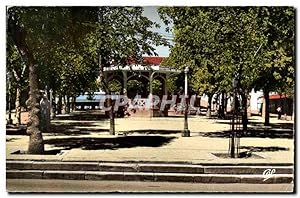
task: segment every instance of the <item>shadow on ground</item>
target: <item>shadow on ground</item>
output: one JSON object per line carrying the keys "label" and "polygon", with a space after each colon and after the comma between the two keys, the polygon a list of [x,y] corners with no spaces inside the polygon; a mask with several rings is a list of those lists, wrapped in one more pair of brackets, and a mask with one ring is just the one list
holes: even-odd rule
{"label": "shadow on ground", "polygon": [[[60,136],[69,135],[73,136],[88,135],[92,133],[101,133],[105,132],[105,133],[109,132],[109,129],[99,128],[100,125],[98,124],[83,122],[78,122],[74,123],[51,123],[49,130],[42,133],[48,136]],[[26,131],[27,131],[27,128],[21,129],[20,131],[19,129],[7,128],[6,131],[6,135],[28,135]]]}
{"label": "shadow on ground", "polygon": [[91,133],[101,133],[110,131],[108,129],[98,128],[96,126],[100,127],[99,126],[92,123],[80,122],[76,123],[52,123],[50,126],[50,127],[49,131],[45,132],[42,133],[48,135],[46,136],[53,135],[58,136],[69,135],[76,136],[83,135],[87,135]]}
{"label": "shadow on ground", "polygon": [[138,133],[141,134],[166,134],[164,135],[171,134],[175,134],[183,132],[180,130],[163,130],[157,129],[159,130],[153,129],[142,129],[140,130],[135,130],[125,131],[121,131],[121,133],[126,134]]}
{"label": "shadow on ground", "polygon": [[[244,131],[237,132],[238,136],[242,138],[242,137],[261,138],[280,138],[293,139],[294,135],[293,130],[287,129],[275,130],[277,129],[267,129],[269,130],[263,129],[253,129],[249,128],[247,132],[242,132]],[[230,130],[226,130],[228,131],[209,132],[199,132],[199,135],[204,137],[219,138],[227,138],[231,137],[232,131]]]}
{"label": "shadow on ground", "polygon": [[139,147],[159,147],[167,144],[171,142],[175,137],[153,136],[126,136],[122,137],[102,138],[88,138],[90,137],[84,138],[86,137],[78,138],[65,138],[53,139],[45,140],[44,143],[50,145],[52,145],[58,147],[63,147],[62,151],[63,150],[69,150],[75,148],[80,148],[84,150],[88,150],[111,149],[128,148]]}
{"label": "shadow on ground", "polygon": [[[240,158],[248,158],[259,159],[263,159],[263,157],[252,153],[249,155],[245,155],[244,152],[241,152],[235,157]],[[211,153],[215,156],[219,158],[227,159],[231,158],[230,154],[228,153]]]}
{"label": "shadow on ground", "polygon": [[[61,149],[54,149],[52,150],[47,150],[47,151],[45,150],[42,155],[59,155],[63,154],[63,153]],[[35,154],[30,154],[26,151],[23,151],[20,150],[16,151],[10,154],[16,155],[14,154],[21,155],[29,155],[27,154],[32,155],[37,155]]]}
{"label": "shadow on ground", "polygon": [[[268,127],[272,129],[288,129],[293,130],[294,128],[294,124],[292,123],[270,123],[270,125]],[[250,120],[252,119],[249,119],[248,122],[248,126],[254,128],[267,128],[265,127],[263,122],[254,122]],[[217,120],[216,124],[230,124],[230,121],[221,120]]]}
{"label": "shadow on ground", "polygon": [[88,111],[89,110],[85,111],[81,111],[73,112],[69,114],[61,115],[59,115],[54,119],[59,120],[80,120],[84,121],[91,120],[89,121],[102,120],[106,120],[108,119],[106,115],[103,113],[99,111],[94,110]]}
{"label": "shadow on ground", "polygon": [[274,128],[289,129],[294,129],[294,126],[296,126],[292,123],[273,123],[275,124],[270,124],[270,126]]}
{"label": "shadow on ground", "polygon": [[288,129],[293,130],[294,128],[294,124],[292,123],[270,123],[270,125],[268,126],[264,126],[264,123],[258,122],[250,122],[252,121],[248,122],[248,124],[250,127],[259,129],[260,128],[264,128],[269,127],[271,129]]}
{"label": "shadow on ground", "polygon": [[6,135],[27,135],[27,126],[25,125],[6,125]]}
{"label": "shadow on ground", "polygon": [[238,148],[242,149],[251,150],[253,152],[268,152],[283,151],[288,151],[289,149],[290,148],[282,147],[276,147],[278,146],[274,147],[275,146],[267,147],[263,147],[247,146],[241,146]]}
{"label": "shadow on ground", "polygon": [[6,142],[15,142],[13,141],[20,139],[18,138],[6,138]]}

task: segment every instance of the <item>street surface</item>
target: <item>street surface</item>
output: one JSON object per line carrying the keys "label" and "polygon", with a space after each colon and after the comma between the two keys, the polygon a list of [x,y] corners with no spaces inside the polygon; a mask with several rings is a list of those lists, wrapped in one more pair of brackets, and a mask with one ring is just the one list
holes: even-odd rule
{"label": "street surface", "polygon": [[149,182],[115,181],[89,181],[67,180],[46,180],[24,179],[7,179],[7,191],[12,192],[293,192],[293,184],[201,184],[189,183],[167,182]]}

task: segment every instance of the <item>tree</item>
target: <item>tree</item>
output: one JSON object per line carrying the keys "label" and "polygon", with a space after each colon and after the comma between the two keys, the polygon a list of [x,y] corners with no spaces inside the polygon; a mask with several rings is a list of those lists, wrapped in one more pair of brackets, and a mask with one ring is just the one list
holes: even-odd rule
{"label": "tree", "polygon": [[258,8],[252,7],[245,7],[241,8],[231,8],[225,9],[225,14],[221,21],[224,25],[222,27],[226,29],[221,33],[226,39],[222,42],[226,42],[224,48],[228,51],[227,55],[228,59],[227,60],[230,64],[228,65],[231,71],[231,83],[234,77],[238,81],[237,85],[238,85],[237,89],[242,99],[242,116],[243,130],[247,132],[247,123],[248,121],[247,116],[248,100],[248,96],[253,87],[253,82],[257,76],[255,71],[257,67],[256,65],[257,61],[255,56],[260,55],[258,52],[261,46],[265,41],[261,30],[262,28],[258,22]]}
{"label": "tree", "polygon": [[[201,94],[205,93],[209,96],[208,109],[207,115],[210,116],[210,108],[212,97],[215,93],[220,94],[228,93],[232,91],[232,83],[234,76],[239,76],[239,83],[242,95],[243,101],[244,112],[246,112],[246,95],[250,92],[253,78],[250,74],[254,66],[253,61],[253,54],[260,44],[262,35],[260,34],[258,25],[256,21],[257,14],[255,8],[221,7],[199,7],[195,8],[185,7],[169,7],[160,9],[160,14],[166,24],[173,23],[174,40],[175,44],[171,49],[169,60],[172,64],[177,66],[182,69],[185,65],[189,65],[192,70],[191,85],[196,93]],[[244,120],[246,120],[246,114],[244,114]]]}
{"label": "tree", "polygon": [[28,29],[26,30],[22,24],[22,22],[17,14],[27,14],[20,10],[12,8],[8,9],[8,32],[11,34],[16,46],[17,46],[18,50],[28,66],[29,70],[29,88],[30,86],[29,98],[27,101],[29,112],[29,121],[27,131],[30,137],[29,142],[28,153],[33,154],[40,154],[44,152],[44,147],[42,134],[39,128],[39,106],[38,99],[39,95],[37,73],[37,67],[35,63],[34,57],[27,40],[28,33]]}
{"label": "tree", "polygon": [[[30,113],[30,121],[28,127],[28,132],[30,136],[29,153],[43,153],[43,141],[41,132],[39,128],[39,107],[38,103],[39,95],[39,88],[43,90],[45,86],[52,89],[55,95],[59,95],[60,101],[66,101],[67,111],[69,111],[69,98],[77,95],[87,90],[91,92],[95,91],[96,85],[96,65],[99,69],[101,86],[108,95],[111,92],[104,77],[104,67],[109,67],[112,63],[124,66],[129,58],[134,60],[138,63],[143,61],[141,57],[145,54],[150,55],[156,55],[154,45],[165,45],[168,43],[157,33],[150,31],[150,28],[158,25],[142,15],[143,8],[139,7],[64,7],[57,8],[44,7],[13,7],[8,10],[8,19],[9,33],[25,64],[29,69],[29,78],[30,94],[28,102]],[[114,113],[112,108],[110,112],[110,133],[114,135]],[[112,102],[109,98],[108,102],[113,108]]]}
{"label": "tree", "polygon": [[86,38],[87,33],[94,29],[90,27],[85,27],[84,21],[88,18],[90,18],[88,13],[81,13],[82,9],[72,8],[36,7],[12,7],[8,9],[8,53],[13,52],[15,46],[20,56],[15,55],[17,62],[12,57],[8,55],[8,68],[14,70],[18,69],[16,72],[17,86],[21,86],[20,78],[24,73],[25,69],[19,69],[19,64],[12,64],[18,62],[25,68],[29,68],[29,85],[30,89],[28,103],[30,114],[27,132],[30,138],[28,153],[39,154],[44,151],[42,132],[40,128],[39,115],[39,90],[44,89],[46,85],[54,90],[54,91],[68,96],[77,94],[86,89],[93,87],[96,78],[95,69],[95,64],[91,64],[91,59],[89,55],[89,50],[85,47],[81,41]]}
{"label": "tree", "polygon": [[235,77],[238,82],[239,92],[242,98],[243,122],[243,129],[247,130],[247,98],[252,88],[258,89],[263,89],[266,102],[266,111],[265,124],[269,125],[268,100],[270,91],[282,90],[294,85],[294,79],[294,9],[289,7],[206,7],[202,8],[176,7],[160,8],[160,13],[166,24],[173,23],[173,29],[175,36],[175,43],[171,50],[170,61],[182,67],[184,64],[190,64],[194,73],[193,77],[191,81],[193,88],[201,93],[211,94],[229,92],[232,90],[232,82]]}
{"label": "tree", "polygon": [[[211,23],[210,14],[210,9],[202,8],[176,7],[174,8],[169,7],[167,8],[160,8],[160,15],[167,25],[168,24],[173,23],[174,40],[175,44],[171,49],[171,53],[167,61],[169,65],[175,65],[178,69],[182,69],[188,65],[191,70],[191,84],[192,90],[198,94],[206,93],[209,97],[208,108],[207,114],[210,118],[210,113],[212,96],[217,90],[217,82],[213,71],[216,67],[217,61],[217,53],[215,53],[218,49],[217,42],[213,42],[219,29],[216,23]],[[211,28],[206,28],[210,22]]]}
{"label": "tree", "polygon": [[[158,25],[142,15],[143,8],[139,7],[98,7],[100,8],[90,10],[97,20],[90,22],[96,29],[90,36],[91,42],[94,50],[93,52],[94,58],[97,57],[99,70],[99,81],[103,90],[110,95],[111,91],[109,88],[107,80],[104,73],[104,68],[111,66],[112,63],[117,65],[124,66],[128,63],[128,59],[132,59],[139,63],[144,62],[142,57],[144,54],[151,55],[156,55],[154,45],[167,45],[167,42],[158,33],[150,31],[150,28]],[[110,134],[115,135],[114,113],[113,102],[110,98],[106,102],[111,108],[109,112],[110,122]]]}
{"label": "tree", "polygon": [[[17,125],[21,124],[21,92],[27,88],[27,82],[28,78],[26,78],[26,76],[28,72],[26,65],[22,60],[18,51],[12,39],[11,40],[11,36],[7,36],[7,70],[12,73],[13,77],[14,78],[9,80],[14,82],[13,83],[13,87],[15,87],[15,109],[16,109],[15,113],[16,123]],[[10,90],[11,94],[12,93],[14,91]]]}
{"label": "tree", "polygon": [[277,91],[281,92],[287,90],[293,89],[295,76],[294,77],[295,57],[294,51],[295,47],[295,9],[291,7],[262,7],[259,11],[259,17],[260,23],[264,25],[262,31],[267,43],[262,48],[262,56],[259,57],[259,63],[257,69],[258,77],[254,82],[256,90],[262,89],[264,94],[265,104],[265,125],[270,125],[269,114],[269,91]]}
{"label": "tree", "polygon": [[[89,45],[88,34],[95,29],[88,22],[92,19],[90,15],[89,10],[83,7],[62,7],[58,8],[40,8],[46,12],[43,21],[44,30],[42,35],[43,46],[42,44],[43,53],[40,53],[38,57],[41,64],[39,71],[39,75],[41,79],[41,86],[51,88],[54,94],[60,97],[59,104],[63,104],[66,113],[70,113],[70,99],[73,98],[73,103],[75,102],[75,98],[86,91],[91,92],[96,91],[96,85],[95,81],[97,76],[96,71],[97,67],[94,62],[90,54],[92,46]],[[58,105],[58,112],[60,113],[63,105]]]}

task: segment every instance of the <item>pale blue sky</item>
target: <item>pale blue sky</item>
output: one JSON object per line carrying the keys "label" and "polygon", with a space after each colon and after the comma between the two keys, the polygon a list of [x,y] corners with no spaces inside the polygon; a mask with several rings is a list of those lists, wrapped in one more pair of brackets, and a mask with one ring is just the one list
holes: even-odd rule
{"label": "pale blue sky", "polygon": [[[157,12],[157,8],[159,7],[153,6],[145,6],[143,15],[150,19],[151,20],[158,23],[161,27],[159,29],[157,28],[153,28],[153,31],[157,32],[163,36],[164,38],[168,39],[172,39],[172,34],[165,31],[166,25],[164,25],[164,24],[160,18]],[[156,54],[157,52],[159,56],[161,56],[165,57],[169,55],[169,48],[164,46],[157,46],[156,49]]]}

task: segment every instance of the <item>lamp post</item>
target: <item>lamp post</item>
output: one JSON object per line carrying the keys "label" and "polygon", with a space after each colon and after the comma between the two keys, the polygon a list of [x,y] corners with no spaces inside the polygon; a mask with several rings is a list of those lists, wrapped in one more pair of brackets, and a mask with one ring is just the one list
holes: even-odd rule
{"label": "lamp post", "polygon": [[8,106],[9,112],[7,124],[12,124],[13,122],[12,123],[11,112],[11,80],[12,76],[11,72],[9,72],[7,73],[8,81]]}
{"label": "lamp post", "polygon": [[235,125],[235,117],[238,109],[237,108],[237,104],[236,106],[237,100],[237,95],[238,81],[238,77],[235,77],[233,80],[233,99],[232,116],[232,130],[230,146],[230,156],[231,158],[235,158],[235,140],[236,136]]}
{"label": "lamp post", "polygon": [[188,93],[188,76],[189,68],[187,65],[184,70],[185,76],[185,88],[184,92],[185,90],[184,97],[185,97],[184,104],[185,102],[184,107],[184,129],[182,133],[182,137],[190,137],[190,130],[188,128],[188,107],[187,103]]}

